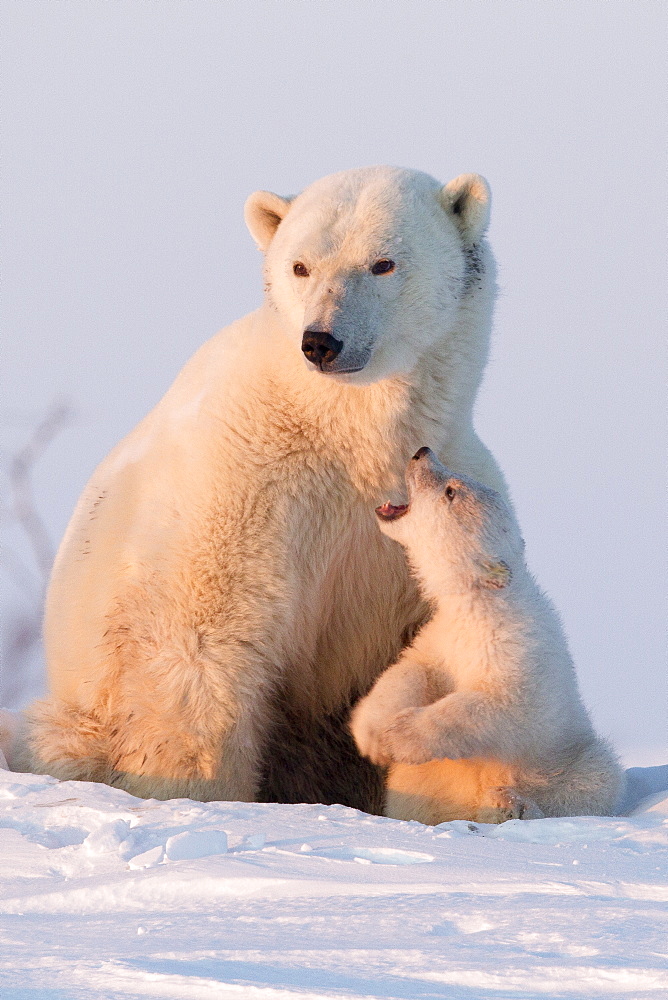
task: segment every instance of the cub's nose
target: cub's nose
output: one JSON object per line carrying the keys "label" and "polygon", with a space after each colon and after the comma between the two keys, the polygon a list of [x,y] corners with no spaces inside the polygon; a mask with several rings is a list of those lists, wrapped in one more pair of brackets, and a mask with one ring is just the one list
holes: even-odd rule
{"label": "cub's nose", "polygon": [[419,449],[415,454],[412,459],[414,461],[418,461],[423,457],[432,455],[432,450],[428,447],[424,446]]}
{"label": "cub's nose", "polygon": [[336,339],[329,332],[314,330],[306,330],[303,335],[301,350],[307,359],[321,369],[323,365],[330,364],[339,354],[343,346],[343,342]]}

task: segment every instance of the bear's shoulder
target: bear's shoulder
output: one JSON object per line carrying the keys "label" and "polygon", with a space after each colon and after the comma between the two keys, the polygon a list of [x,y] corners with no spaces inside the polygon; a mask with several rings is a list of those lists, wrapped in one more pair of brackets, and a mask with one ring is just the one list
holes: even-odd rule
{"label": "bear's shoulder", "polygon": [[187,394],[189,389],[198,387],[217,380],[237,379],[242,370],[253,365],[253,355],[257,352],[260,342],[267,334],[264,309],[259,309],[235,321],[220,330],[200,347],[184,366],[165,398]]}

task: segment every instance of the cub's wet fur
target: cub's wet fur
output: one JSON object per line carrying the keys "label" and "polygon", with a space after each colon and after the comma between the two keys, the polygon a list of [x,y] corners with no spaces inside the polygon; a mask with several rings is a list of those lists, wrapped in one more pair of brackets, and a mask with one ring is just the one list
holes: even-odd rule
{"label": "cub's wet fur", "polygon": [[611,747],[597,736],[579,694],[574,670],[558,615],[525,566],[523,542],[513,513],[497,492],[445,468],[428,448],[421,448],[408,465],[408,505],[385,504],[377,510],[381,531],[404,546],[424,596],[434,607],[434,615],[394,665],[388,668],[354,710],[350,726],[360,751],[376,764],[390,765],[385,815],[434,824],[458,818],[494,823],[513,818],[611,813],[620,792],[621,770]]}

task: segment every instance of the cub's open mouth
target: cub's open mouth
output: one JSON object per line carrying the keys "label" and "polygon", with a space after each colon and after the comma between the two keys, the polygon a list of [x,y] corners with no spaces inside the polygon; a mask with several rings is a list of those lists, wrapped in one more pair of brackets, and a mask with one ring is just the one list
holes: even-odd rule
{"label": "cub's open mouth", "polygon": [[386,502],[375,509],[375,512],[380,519],[387,520],[394,520],[404,515],[409,510],[409,505],[407,504],[394,505],[389,502]]}

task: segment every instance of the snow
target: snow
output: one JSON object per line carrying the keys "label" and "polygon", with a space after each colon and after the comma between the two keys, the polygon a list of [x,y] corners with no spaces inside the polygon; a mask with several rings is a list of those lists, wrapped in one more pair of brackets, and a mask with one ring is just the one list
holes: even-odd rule
{"label": "snow", "polygon": [[668,767],[630,769],[623,816],[510,821],[498,827],[459,821],[432,827],[371,816],[340,806],[145,801],[102,785],[0,771],[0,997],[14,1000],[65,1000],[71,998],[255,998],[269,1000],[347,997],[473,1000],[552,997],[576,999],[662,997],[668,994],[667,950]]}

